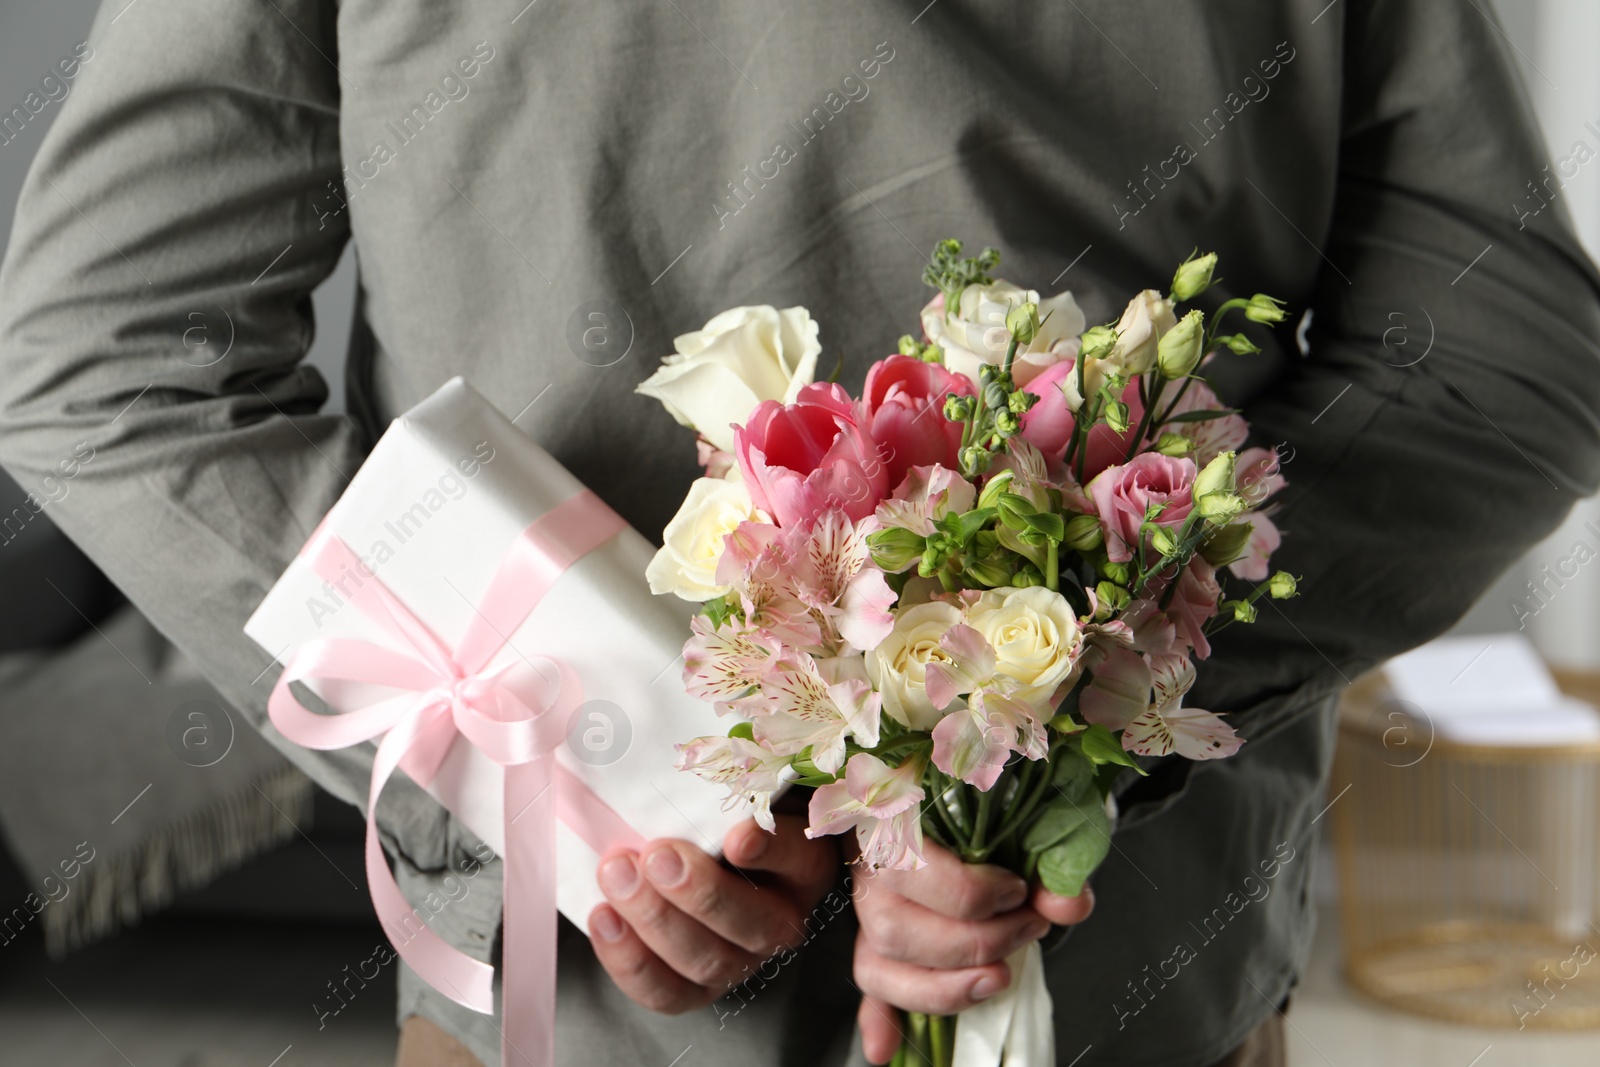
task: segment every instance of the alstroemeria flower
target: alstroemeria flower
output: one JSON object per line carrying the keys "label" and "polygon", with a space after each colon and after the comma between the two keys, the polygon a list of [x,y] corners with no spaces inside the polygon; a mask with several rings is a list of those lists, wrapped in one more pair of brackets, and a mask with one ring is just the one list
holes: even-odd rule
{"label": "alstroemeria flower", "polygon": [[922,853],[921,806],[924,796],[920,783],[925,763],[913,757],[894,769],[870,753],[860,752],[850,758],[844,779],[816,789],[809,804],[807,838],[839,833],[855,828],[863,862],[872,868],[917,869],[925,865]]}
{"label": "alstroemeria flower", "polygon": [[817,660],[805,655],[794,667],[771,672],[760,685],[769,712],[752,720],[755,740],[780,755],[795,755],[810,746],[812,763],[831,775],[844,765],[847,735],[866,748],[878,744],[881,700],[867,682],[859,658]]}
{"label": "alstroemeria flower", "polygon": [[1122,735],[1124,748],[1139,755],[1164,756],[1175,752],[1186,759],[1197,760],[1225,758],[1237,752],[1244,742],[1219,716],[1209,711],[1181,707],[1182,699],[1195,682],[1195,666],[1185,655],[1153,657],[1149,664],[1154,688],[1151,706],[1127,726]]}
{"label": "alstroemeria flower", "polygon": [[890,497],[878,505],[875,517],[882,527],[905,529],[924,537],[934,533],[936,520],[952,512],[959,514],[972,509],[977,497],[977,488],[955,470],[941,465],[911,467]]}
{"label": "alstroemeria flower", "polygon": [[775,832],[775,822],[770,809],[772,795],[783,783],[782,775],[790,762],[788,757],[778,755],[751,740],[739,737],[709,736],[676,746],[679,756],[677,767],[695,774],[705,780],[726,786],[731,790],[723,810],[730,810],[740,802],[750,802],[754,807],[752,814],[758,824],[770,832]]}
{"label": "alstroemeria flower", "polygon": [[782,647],[778,641],[730,621],[715,629],[704,615],[691,619],[692,636],[684,647],[683,681],[688,694],[713,703],[719,715],[734,711],[758,713],[764,708],[757,692],[764,679],[782,664]]}
{"label": "alstroemeria flower", "polygon": [[1198,556],[1194,556],[1177,577],[1178,587],[1165,608],[1160,607],[1171,579],[1157,578],[1149,582],[1140,598],[1129,606],[1121,618],[1133,629],[1135,646],[1139,651],[1157,655],[1193,650],[1195,658],[1206,659],[1212,649],[1204,630],[1205,625],[1217,612],[1222,592],[1215,578],[1215,569]]}
{"label": "alstroemeria flower", "polygon": [[1048,742],[1045,728],[1030,703],[1004,694],[980,689],[969,696],[966,707],[952,712],[941,719],[932,732],[934,743],[932,761],[941,771],[985,791],[993,787],[1012,752],[1018,752],[1030,759],[1043,759],[1048,753]]}

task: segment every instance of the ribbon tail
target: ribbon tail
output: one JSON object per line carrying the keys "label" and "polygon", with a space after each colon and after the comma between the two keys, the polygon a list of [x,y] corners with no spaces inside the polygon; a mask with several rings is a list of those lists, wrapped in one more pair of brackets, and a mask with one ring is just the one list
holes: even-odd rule
{"label": "ribbon tail", "polygon": [[1032,942],[1010,955],[1006,960],[1012,975],[1012,982],[1005,991],[959,1014],[953,1056],[953,1067],[1050,1067],[1054,1064],[1054,1026],[1052,1001],[1045,982],[1041,951],[1038,942]]}
{"label": "ribbon tail", "polygon": [[375,817],[380,792],[419,732],[426,716],[415,716],[400,722],[386,734],[376,753],[370,787],[366,823],[365,862],[369,890],[377,916],[395,950],[424,981],[464,1007],[485,1014],[493,1014],[493,968],[454,947],[427,926],[402,893],[385,859]]}
{"label": "ribbon tail", "polygon": [[503,1067],[552,1067],[555,1063],[555,1029],[558,917],[556,894],[554,757],[505,767],[505,831],[501,1016]]}

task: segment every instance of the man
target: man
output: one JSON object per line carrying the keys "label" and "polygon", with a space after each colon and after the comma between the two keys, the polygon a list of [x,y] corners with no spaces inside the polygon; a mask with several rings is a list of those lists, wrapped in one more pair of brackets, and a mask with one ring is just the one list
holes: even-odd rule
{"label": "man", "polygon": [[[695,470],[688,442],[654,402],[632,394],[672,337],[739,303],[809,306],[851,384],[917,320],[920,269],[940,237],[1002,248],[1004,276],[1048,291],[1071,287],[1092,322],[1110,320],[1131,291],[1162,285],[1192,247],[1220,252],[1223,279],[1206,301],[1266,290],[1313,314],[1301,349],[1284,329],[1258,357],[1223,357],[1219,389],[1285,457],[1280,565],[1301,576],[1305,597],[1220,640],[1193,703],[1228,713],[1248,742],[1238,757],[1202,768],[1170,760],[1120,794],[1124,820],[1094,885],[1096,914],[1046,958],[1063,1063],[1179,1067],[1274,1059],[1270,1026],[1310,939],[1313,820],[1324,802],[1335,692],[1366,666],[1445,629],[1503,569],[1600,481],[1600,284],[1560,207],[1532,197],[1547,161],[1501,38],[1481,7],[1448,0],[1006,4],[961,0],[764,5],[713,0],[595,5],[285,0],[220,8],[197,0],[113,0],[27,185],[0,286],[0,460],[30,487],[84,439],[97,451],[52,516],[288,755],[347,801],[361,796],[370,756],[295,750],[264,724],[264,658],[239,627],[335,498],[384,424],[452,375],[463,374],[644,532],[659,531]],[[860,951],[848,915],[825,928],[763,988],[670,1018],[647,1010],[703,1004],[738,957],[696,958],[705,948],[758,958],[775,934],[736,925],[761,906],[805,908],[834,862],[788,834],[763,861],[730,840],[730,863],[770,866],[761,900],[696,915],[659,891],[728,873],[680,842],[625,858],[589,933],[562,927],[558,1044],[563,1063],[666,1063],[692,1045],[697,1063],[859,1063],[853,1020],[864,988],[867,1053],[880,1060],[893,1043],[891,1006],[951,1008],[993,976],[999,943],[1084,916],[1088,902],[1042,901],[1015,912],[1019,888],[997,875],[950,870],[915,889],[896,879],[878,895],[920,926],[896,928],[864,902]],[[362,284],[348,372],[351,417],[316,414],[327,390],[302,359],[312,331],[308,295],[354,238]],[[402,884],[416,899],[469,847],[458,825],[413,788],[397,783],[381,817]],[[400,1013],[444,1028],[409,1027],[405,1056],[498,1058],[496,1029],[403,976]],[[488,959],[500,901],[486,891],[439,915],[441,934]],[[232,333],[229,355],[205,368],[184,361],[183,333],[199,321]],[[1271,870],[1271,892],[1236,908],[1241,880]]]}

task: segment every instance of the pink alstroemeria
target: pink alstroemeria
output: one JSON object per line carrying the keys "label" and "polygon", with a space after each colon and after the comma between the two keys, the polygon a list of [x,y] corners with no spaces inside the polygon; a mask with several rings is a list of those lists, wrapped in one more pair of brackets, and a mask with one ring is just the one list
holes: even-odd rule
{"label": "pink alstroemeria", "polygon": [[952,712],[939,721],[932,732],[934,743],[932,761],[943,772],[985,791],[994,785],[1012,752],[1018,752],[1030,759],[1042,759],[1047,755],[1048,743],[1045,728],[1031,705],[1022,700],[995,692],[979,690],[970,694],[966,707]]}
{"label": "pink alstroemeria", "polygon": [[775,752],[789,757],[811,747],[811,761],[822,771],[833,775],[844,765],[847,735],[864,747],[876,746],[879,739],[881,697],[855,671],[865,672],[858,658],[818,660],[805,656],[793,667],[772,672],[762,683],[762,693],[767,701],[768,713],[755,718],[752,723],[755,740]]}
{"label": "pink alstroemeria", "polygon": [[[1190,439],[1194,446],[1193,458],[1198,467],[1202,468],[1223,451],[1237,451],[1248,437],[1249,429],[1246,420],[1237,414],[1228,414],[1217,418],[1173,423],[1166,428]],[[1190,380],[1188,388],[1173,408],[1173,416],[1199,411],[1227,410],[1214,392],[1204,381]],[[1180,387],[1179,383],[1168,383],[1164,391],[1163,404],[1170,403],[1169,397]]]}
{"label": "pink alstroemeria", "polygon": [[810,800],[806,835],[810,838],[839,833],[855,828],[863,862],[872,868],[915,870],[925,865],[922,852],[921,805],[924,795],[920,782],[925,763],[913,757],[894,769],[870,753],[860,752],[850,758],[844,779],[818,788]]}
{"label": "pink alstroemeria", "polygon": [[1151,671],[1145,657],[1127,648],[1111,648],[1094,668],[1091,680],[1080,695],[1079,713],[1087,723],[1102,725],[1112,730],[1124,729],[1136,718],[1148,710],[1153,682]]}
{"label": "pink alstroemeria", "polygon": [[754,807],[752,814],[758,824],[770,832],[775,832],[775,822],[770,809],[771,796],[782,785],[782,773],[790,764],[788,757],[777,755],[754,741],[742,737],[708,736],[675,746],[680,755],[676,766],[708,781],[726,786],[731,790],[723,810],[730,810],[740,802],[750,802]]}
{"label": "pink alstroemeria", "polygon": [[1152,657],[1150,664],[1154,695],[1150,707],[1127,726],[1122,735],[1123,748],[1140,755],[1164,756],[1174,753],[1191,760],[1219,759],[1234,755],[1245,741],[1217,715],[1209,711],[1181,707],[1182,699],[1195,682],[1195,666],[1185,655]]}
{"label": "pink alstroemeria", "polygon": [[971,509],[976,501],[977,488],[956,471],[940,465],[912,467],[889,498],[881,502],[877,508],[876,519],[882,527],[905,529],[924,537],[933,534],[936,520],[951,512],[960,513]]}
{"label": "pink alstroemeria", "polygon": [[859,421],[860,409],[838,384],[815,383],[801,389],[794,404],[785,405],[769,400],[758,405],[745,426],[735,428],[735,455],[754,503],[784,527],[803,524],[831,507],[841,509],[854,520],[870,516],[887,492],[889,448],[874,442]]}
{"label": "pink alstroemeria", "polygon": [[702,615],[691,619],[692,636],[684,647],[683,681],[688,694],[713,703],[719,715],[731,712],[760,713],[765,707],[758,690],[766,676],[782,664],[782,647],[776,640],[740,626],[733,620],[726,621],[721,628],[714,628],[710,620]]}
{"label": "pink alstroemeria", "polygon": [[871,651],[889,634],[894,621],[889,609],[897,597],[880,570],[872,561],[867,536],[877,528],[871,517],[854,523],[843,511],[828,510],[802,531],[791,534],[790,557],[793,565],[788,580],[797,597],[830,621],[841,637],[857,650]]}
{"label": "pink alstroemeria", "polygon": [[1133,629],[1135,646],[1139,651],[1157,655],[1193,650],[1197,659],[1206,659],[1212,650],[1203,627],[1217,612],[1222,590],[1215,579],[1215,569],[1198,556],[1191,559],[1177,578],[1178,587],[1164,611],[1160,606],[1171,579],[1157,579],[1150,582],[1139,599],[1133,602],[1123,614],[1123,620]]}
{"label": "pink alstroemeria", "polygon": [[[1243,451],[1236,460],[1236,489],[1250,507],[1259,508],[1288,483],[1279,470],[1277,451],[1256,447]],[[1260,582],[1268,578],[1270,557],[1281,545],[1281,535],[1276,525],[1266,512],[1254,511],[1243,518],[1252,525],[1252,532],[1240,556],[1228,565],[1230,572],[1242,580]]]}
{"label": "pink alstroemeria", "polygon": [[925,668],[925,690],[934,707],[943,711],[964,694],[972,692],[994,679],[998,660],[995,650],[978,631],[964,624],[952,626],[940,639],[939,644],[949,658],[944,661],[929,661]]}

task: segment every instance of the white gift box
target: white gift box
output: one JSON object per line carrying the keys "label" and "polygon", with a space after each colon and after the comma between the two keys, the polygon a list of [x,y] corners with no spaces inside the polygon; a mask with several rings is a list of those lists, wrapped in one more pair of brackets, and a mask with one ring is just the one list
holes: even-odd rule
{"label": "white gift box", "polygon": [[[488,666],[528,657],[556,659],[576,670],[584,700],[572,713],[566,740],[552,755],[645,838],[680,837],[715,855],[726,831],[749,814],[748,804],[724,810],[726,790],[675,768],[675,745],[699,736],[726,733],[730,723],[683,690],[681,653],[694,608],[684,600],[651,595],[644,574],[655,548],[629,526],[564,572]],[[508,547],[529,524],[584,487],[459,376],[392,423],[325,520],[322,528],[343,540],[411,611],[451,648],[462,638]],[[304,643],[320,638],[356,638],[402,651],[384,632],[297,557],[245,625],[245,633],[284,664]],[[427,790],[498,853],[504,854],[503,769],[459,736]],[[594,878],[599,857],[576,833],[557,823],[558,908],[581,929],[602,897]],[[342,709],[394,695],[393,691],[323,683],[312,688]]]}

